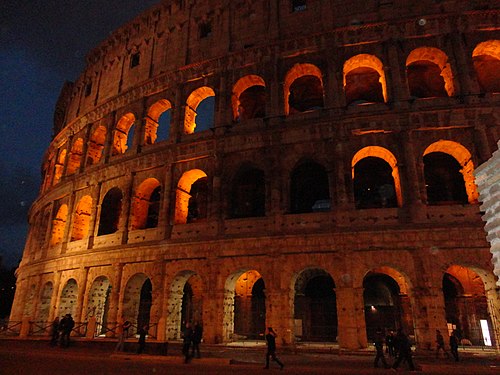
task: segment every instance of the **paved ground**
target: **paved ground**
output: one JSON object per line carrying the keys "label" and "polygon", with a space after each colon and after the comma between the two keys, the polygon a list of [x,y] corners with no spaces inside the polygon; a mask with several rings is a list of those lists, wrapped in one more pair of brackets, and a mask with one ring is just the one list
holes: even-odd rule
{"label": "paved ground", "polygon": [[[66,375],[123,374],[202,374],[206,375],[217,374],[268,374],[278,373],[297,374],[353,374],[359,375],[392,373],[391,370],[373,369],[373,357],[371,353],[351,354],[336,354],[305,352],[282,352],[280,357],[286,366],[282,372],[276,364],[269,370],[262,369],[264,352],[262,348],[231,348],[219,346],[202,347],[203,359],[195,359],[189,364],[184,364],[177,345],[171,345],[166,356],[147,354],[122,353],[118,354],[113,352],[113,342],[108,345],[93,345],[83,342],[75,342],[71,347],[66,349],[49,347],[45,341],[41,342],[14,340],[0,340],[0,375],[62,374]],[[492,352],[469,352],[462,353],[462,361],[458,363],[443,358],[436,360],[431,354],[415,356],[415,361],[421,368],[421,374],[450,374],[454,375],[467,374],[500,374],[500,356]],[[404,365],[400,373],[408,373]]]}

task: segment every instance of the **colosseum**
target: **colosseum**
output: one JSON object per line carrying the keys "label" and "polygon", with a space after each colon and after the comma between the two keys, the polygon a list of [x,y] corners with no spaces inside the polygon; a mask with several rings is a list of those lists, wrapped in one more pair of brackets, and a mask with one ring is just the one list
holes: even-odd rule
{"label": "colosseum", "polygon": [[164,0],[117,30],[87,55],[85,69],[75,82],[64,84],[54,114],[54,135],[42,162],[43,183],[29,214],[30,229],[17,276],[17,289],[9,324],[20,337],[45,335],[53,318],[71,313],[76,322],[74,334],[97,340],[116,336],[121,321],[132,321],[134,334],[138,326],[149,325],[149,341],[163,342],[179,340],[184,322],[197,321],[203,323],[205,343],[224,344],[261,340],[266,324],[279,333],[279,345],[296,347],[313,343],[352,350],[368,347],[378,326],[391,330],[403,328],[421,350],[433,348],[436,328],[446,333],[455,328],[473,345],[497,346],[500,338],[500,300],[498,274],[500,259],[491,256],[474,170],[493,156],[500,136],[500,9],[487,0],[379,0]]}

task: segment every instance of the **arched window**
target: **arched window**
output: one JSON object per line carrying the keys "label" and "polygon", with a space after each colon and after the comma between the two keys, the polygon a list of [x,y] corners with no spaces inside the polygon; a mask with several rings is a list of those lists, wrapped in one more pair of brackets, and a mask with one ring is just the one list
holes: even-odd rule
{"label": "arched window", "polygon": [[66,172],[67,175],[71,175],[75,173],[79,170],[83,153],[83,139],[81,138],[77,138],[74,142],[69,155],[68,160],[68,164]]}
{"label": "arched window", "polygon": [[57,160],[54,169],[54,174],[53,185],[56,185],[60,180],[61,179],[64,168],[64,166],[66,159],[67,150],[65,149],[59,149],[58,154]]}
{"label": "arched window", "polygon": [[326,211],[330,210],[330,200],[328,176],[323,166],[311,161],[307,161],[295,168],[291,174],[290,187],[290,209],[292,213],[305,213],[317,211]]}
{"label": "arched window", "polygon": [[242,121],[255,118],[260,118],[265,116],[265,107],[266,99],[265,82],[261,77],[254,75],[250,75],[240,78],[234,86],[232,96],[233,117],[235,121]]}
{"label": "arched window", "polygon": [[50,242],[50,246],[55,246],[63,241],[65,228],[67,219],[68,209],[68,205],[64,204],[60,206],[60,207],[55,217],[52,222],[52,230]]}
{"label": "arched window", "polygon": [[76,207],[73,219],[73,227],[71,237],[71,241],[75,241],[84,239],[88,234],[89,229],[90,225],[90,221],[92,212],[92,206],[93,202],[90,196],[86,195],[80,199]]}
{"label": "arched window", "polygon": [[107,192],[102,202],[101,206],[101,210],[99,224],[98,235],[105,235],[114,233],[118,230],[118,226],[120,218],[123,194],[119,188],[113,188]]}
{"label": "arched window", "polygon": [[131,227],[132,230],[139,229],[155,228],[158,224],[158,220],[161,188],[159,181],[153,178],[148,178],[139,185],[133,198],[132,208]]}
{"label": "arched window", "polygon": [[265,216],[265,184],[263,171],[252,167],[247,167],[241,169],[234,179],[232,186],[231,202],[230,217],[235,218],[241,218]]}
{"label": "arched window", "polygon": [[100,161],[105,144],[107,131],[106,127],[102,126],[98,126],[92,134],[88,147],[87,154],[87,159],[86,163],[88,167],[89,166],[96,164]]}
{"label": "arched window", "polygon": [[453,96],[455,92],[453,81],[453,76],[447,55],[442,51],[433,47],[421,47],[412,51],[409,55],[406,61],[408,86],[411,96],[415,98],[444,97]]}
{"label": "arched window", "polygon": [[477,45],[472,54],[474,66],[481,89],[484,92],[500,92],[500,40],[488,40]]}
{"label": "arched window", "polygon": [[112,155],[119,155],[125,153],[130,146],[132,145],[133,141],[133,126],[135,121],[135,117],[133,113],[128,113],[123,116],[119,120],[114,131],[113,146],[112,151]]}
{"label": "arched window", "polygon": [[200,87],[191,93],[187,100],[186,104],[184,126],[184,133],[189,134],[206,130],[212,128],[214,125],[215,101],[214,102],[215,92],[209,87]]}
{"label": "arched window", "polygon": [[321,71],[315,66],[311,64],[296,64],[286,75],[284,84],[285,114],[289,114],[322,108],[324,105],[324,91]]}
{"label": "arched window", "polygon": [[188,223],[200,220],[206,218],[207,210],[207,201],[208,197],[207,193],[208,189],[207,182],[207,177],[206,173],[198,169],[194,169],[184,173],[180,179],[177,186],[176,195],[175,224],[181,224]]}
{"label": "arched window", "polygon": [[367,54],[361,54],[352,57],[344,63],[343,72],[343,80],[346,99],[346,104],[382,103],[387,101],[387,94],[386,81],[384,69],[382,62],[375,56]]}
{"label": "arched window", "polygon": [[153,144],[159,141],[167,140],[170,132],[171,110],[171,103],[165,99],[161,99],[152,105],[145,120],[145,125],[144,144],[148,145]]}

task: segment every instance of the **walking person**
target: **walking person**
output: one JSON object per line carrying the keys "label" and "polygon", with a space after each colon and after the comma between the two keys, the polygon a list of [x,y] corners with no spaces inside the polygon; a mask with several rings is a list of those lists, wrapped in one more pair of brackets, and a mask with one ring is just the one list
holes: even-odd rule
{"label": "walking person", "polygon": [[375,342],[374,342],[376,350],[376,354],[374,362],[374,368],[378,368],[379,361],[381,360],[385,368],[390,368],[390,367],[386,361],[384,354],[384,334],[381,328],[377,328],[375,339]]}
{"label": "walking person", "polygon": [[61,347],[65,348],[69,347],[70,343],[70,336],[75,324],[75,323],[71,315],[72,314],[66,314],[61,321],[59,325],[59,329],[61,333],[60,344]]}
{"label": "walking person", "polygon": [[399,328],[395,337],[396,343],[397,343],[398,355],[392,367],[394,370],[397,369],[400,364],[405,359],[409,367],[410,371],[415,371],[415,367],[412,358],[412,353],[411,344],[409,339],[407,335],[403,332],[401,328]]}
{"label": "walking person", "polygon": [[456,330],[453,330],[451,335],[450,338],[450,350],[456,362],[460,361],[459,360],[458,348],[459,346],[459,339]]}
{"label": "walking person", "polygon": [[141,354],[145,349],[146,343],[146,338],[148,331],[148,325],[142,325],[138,332],[139,336],[138,344],[139,344],[137,352],[137,354]]}
{"label": "walking person", "polygon": [[440,331],[438,330],[436,330],[436,358],[440,357],[439,356],[439,351],[442,350],[446,358],[450,357],[449,356],[449,355],[445,348],[444,339]]}
{"label": "walking person", "polygon": [[391,330],[386,337],[385,342],[386,340],[386,350],[390,357],[395,357],[394,342],[394,331]]}
{"label": "walking person", "polygon": [[51,326],[51,336],[50,345],[52,346],[56,346],[58,342],[59,336],[59,323],[60,325],[59,317],[56,317],[53,322]]}
{"label": "walking person", "polygon": [[192,342],[192,346],[191,357],[194,358],[196,353],[196,358],[201,358],[199,346],[201,342],[203,334],[203,328],[199,322],[195,322],[193,329]]}
{"label": "walking person", "polygon": [[190,355],[190,347],[192,343],[193,339],[193,330],[191,327],[191,323],[187,322],[184,329],[182,333],[183,339],[183,343],[182,352],[185,358],[184,363],[188,364],[191,358]]}
{"label": "walking person", "polygon": [[124,349],[125,341],[128,336],[128,332],[131,325],[130,321],[126,320],[121,326],[121,331],[120,333],[118,342],[116,348],[115,346],[115,351],[120,352],[124,351]]}
{"label": "walking person", "polygon": [[280,370],[284,368],[284,364],[277,358],[276,353],[276,344],[275,340],[277,336],[276,332],[274,331],[272,327],[268,327],[267,331],[266,336],[265,335],[267,345],[266,362],[264,369],[269,369],[269,361],[270,357],[280,366]]}

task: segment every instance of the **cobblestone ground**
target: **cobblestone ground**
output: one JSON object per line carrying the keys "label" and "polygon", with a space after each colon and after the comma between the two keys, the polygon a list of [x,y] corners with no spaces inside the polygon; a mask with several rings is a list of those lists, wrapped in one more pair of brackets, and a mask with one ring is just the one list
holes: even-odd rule
{"label": "cobblestone ground", "polygon": [[[368,352],[361,355],[350,355],[306,353],[283,353],[279,356],[286,366],[282,372],[276,364],[269,370],[263,370],[263,349],[214,348],[204,348],[204,358],[194,360],[188,364],[184,364],[177,347],[172,347],[167,356],[161,356],[145,354],[123,353],[117,354],[112,351],[112,346],[103,347],[84,345],[77,342],[71,347],[66,349],[49,347],[46,343],[14,340],[0,340],[0,375],[21,374],[25,375],[63,374],[67,375],[78,374],[212,374],[269,374],[276,373],[299,374],[385,374],[394,373],[390,370],[373,368],[373,358]],[[431,374],[451,374],[455,375],[466,374],[500,374],[500,356],[493,353],[469,352],[462,355],[462,361],[458,363],[443,358],[436,360],[431,354],[424,356],[416,356],[415,361],[421,369],[418,373]],[[408,372],[403,364],[400,374]]]}

